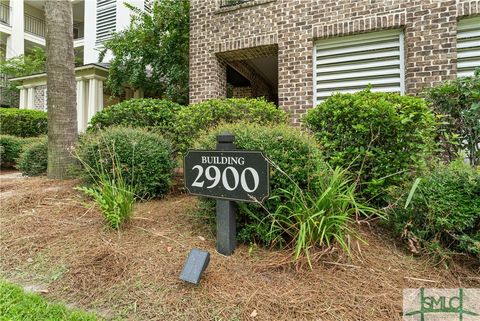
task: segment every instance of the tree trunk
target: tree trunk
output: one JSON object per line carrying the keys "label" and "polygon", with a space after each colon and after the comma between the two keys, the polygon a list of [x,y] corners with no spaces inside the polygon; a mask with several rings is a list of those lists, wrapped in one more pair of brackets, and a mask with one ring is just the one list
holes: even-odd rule
{"label": "tree trunk", "polygon": [[45,6],[46,28],[46,60],[47,82],[48,126],[48,177],[58,179],[66,178],[68,170],[75,162],[70,151],[77,139],[76,92],[73,40],[72,6],[70,0],[47,0]]}

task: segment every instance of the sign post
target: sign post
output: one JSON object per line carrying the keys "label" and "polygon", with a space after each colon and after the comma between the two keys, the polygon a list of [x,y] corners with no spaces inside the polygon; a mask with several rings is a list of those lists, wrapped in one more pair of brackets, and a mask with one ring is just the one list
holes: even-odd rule
{"label": "sign post", "polygon": [[[228,256],[232,254],[236,247],[236,204],[232,201],[228,200],[218,199],[216,201],[216,220],[217,242],[216,240],[217,251],[222,254]],[[224,151],[235,150],[234,136],[228,133],[224,133],[217,136],[217,150]]]}
{"label": "sign post", "polygon": [[236,215],[237,207],[235,201],[248,202],[262,202],[268,198],[270,192],[269,183],[269,164],[267,159],[261,151],[253,151],[237,150],[234,143],[235,137],[228,132],[217,136],[217,150],[189,150],[184,159],[184,180],[186,189],[190,194],[212,198],[216,198],[217,251],[224,255],[231,255],[236,248]]}

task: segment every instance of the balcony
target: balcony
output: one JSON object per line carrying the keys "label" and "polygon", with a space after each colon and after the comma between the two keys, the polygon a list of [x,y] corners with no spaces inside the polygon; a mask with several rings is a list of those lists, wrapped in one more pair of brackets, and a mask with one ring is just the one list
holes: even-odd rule
{"label": "balcony", "polygon": [[45,38],[45,21],[42,19],[32,16],[28,14],[24,14],[24,30],[29,33],[42,38]]}
{"label": "balcony", "polygon": [[[45,38],[45,31],[46,29],[44,20],[30,15],[25,13],[24,17],[25,31],[26,32],[41,38]],[[83,23],[75,23],[73,26],[73,36],[74,40],[78,40],[83,39],[84,26]]]}
{"label": "balcony", "polygon": [[8,5],[1,3],[0,4],[0,22],[1,24],[10,25],[10,9],[11,9]]}

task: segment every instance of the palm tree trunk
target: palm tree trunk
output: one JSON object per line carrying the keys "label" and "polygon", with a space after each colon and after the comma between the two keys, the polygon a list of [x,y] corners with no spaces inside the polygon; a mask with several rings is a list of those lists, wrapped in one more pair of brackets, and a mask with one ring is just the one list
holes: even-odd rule
{"label": "palm tree trunk", "polygon": [[67,172],[70,166],[76,162],[70,151],[77,139],[76,94],[75,68],[74,63],[72,6],[70,0],[47,0],[45,5],[46,27],[46,56],[48,111],[48,169],[47,173],[49,178],[63,179],[67,177]]}

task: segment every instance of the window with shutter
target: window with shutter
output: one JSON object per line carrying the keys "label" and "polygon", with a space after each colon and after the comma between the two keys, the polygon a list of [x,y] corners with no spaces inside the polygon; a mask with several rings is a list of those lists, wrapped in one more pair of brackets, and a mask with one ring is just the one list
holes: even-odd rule
{"label": "window with shutter", "polygon": [[460,77],[473,75],[475,69],[480,67],[480,17],[473,18],[468,18],[459,21],[457,33],[457,76]]}
{"label": "window with shutter", "polygon": [[116,0],[97,0],[96,25],[96,40],[97,44],[102,42],[111,38],[112,32],[116,31]]}
{"label": "window with shutter", "polygon": [[318,104],[336,92],[345,93],[352,93],[363,89],[370,85],[372,86],[372,91],[404,93],[404,46],[403,33],[399,30],[379,32],[321,40],[315,44],[314,53],[314,102]]}

